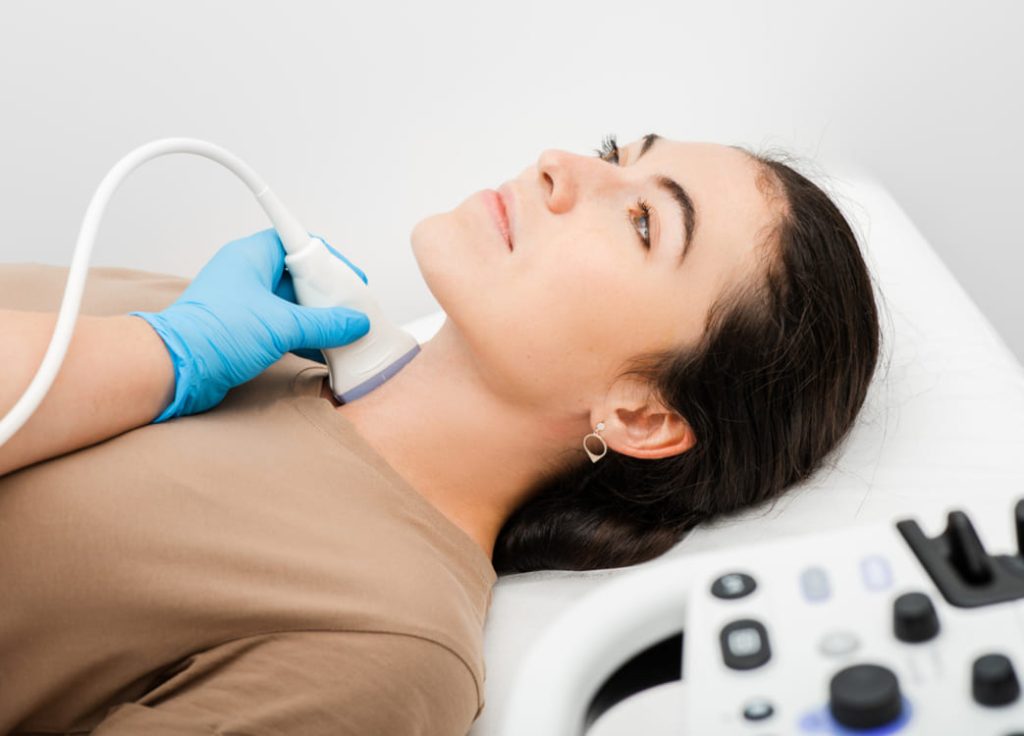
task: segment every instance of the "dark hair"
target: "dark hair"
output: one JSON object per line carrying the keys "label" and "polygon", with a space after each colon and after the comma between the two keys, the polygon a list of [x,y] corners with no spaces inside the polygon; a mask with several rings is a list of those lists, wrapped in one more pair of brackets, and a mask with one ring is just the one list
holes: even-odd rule
{"label": "dark hair", "polygon": [[768,155],[733,146],[751,156],[757,168],[757,183],[777,216],[766,228],[759,252],[763,266],[754,278],[731,285],[710,308],[703,333],[695,345],[668,352],[646,354],[631,361],[625,373],[645,381],[664,404],[686,419],[696,436],[696,444],[686,452],[657,460],[636,458],[609,450],[595,465],[586,456],[550,474],[508,518],[497,536],[492,562],[498,574],[547,569],[585,570],[619,567],[644,562],[667,551],[698,523],[780,496],[790,486],[809,477],[847,435],[863,403],[877,363],[881,339],[872,282],[853,231],[836,205],[822,189],[785,162],[785,152]]}

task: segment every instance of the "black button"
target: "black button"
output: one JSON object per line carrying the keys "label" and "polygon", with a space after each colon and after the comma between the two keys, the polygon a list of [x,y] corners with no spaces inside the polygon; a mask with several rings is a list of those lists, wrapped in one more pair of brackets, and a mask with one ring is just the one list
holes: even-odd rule
{"label": "black button", "polygon": [[762,665],[769,660],[771,655],[768,637],[765,628],[760,622],[750,619],[742,619],[727,624],[720,633],[720,642],[724,663],[732,669],[743,670],[753,669]]}
{"label": "black button", "polygon": [[744,573],[735,572],[731,572],[718,577],[711,586],[711,593],[718,598],[727,599],[735,599],[743,597],[754,591],[756,587],[756,582],[752,577]]}
{"label": "black button", "polygon": [[744,718],[751,721],[757,721],[765,719],[771,716],[774,712],[773,707],[769,701],[762,699],[756,699],[748,702],[745,706],[743,712]]}
{"label": "black button", "polygon": [[999,654],[989,654],[978,658],[973,662],[972,681],[972,692],[975,700],[982,705],[991,706],[999,706],[1008,704],[1016,700],[1020,694],[1020,686],[1012,664],[1006,656]]}
{"label": "black button", "polygon": [[841,669],[831,680],[829,707],[833,718],[841,725],[857,729],[873,728],[883,726],[899,718],[902,712],[902,699],[897,676],[886,667],[872,664],[860,664]]}
{"label": "black button", "polygon": [[926,594],[918,592],[912,592],[901,595],[895,600],[893,608],[894,622],[894,633],[899,640],[910,643],[918,643],[930,640],[936,636],[940,627],[936,611],[931,600]]}

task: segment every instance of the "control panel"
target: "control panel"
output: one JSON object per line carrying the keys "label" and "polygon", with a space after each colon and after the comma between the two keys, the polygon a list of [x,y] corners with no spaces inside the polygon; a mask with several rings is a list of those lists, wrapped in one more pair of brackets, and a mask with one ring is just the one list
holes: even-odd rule
{"label": "control panel", "polygon": [[1010,555],[987,552],[967,513],[950,511],[944,532],[930,539],[913,519],[735,550],[708,561],[691,585],[685,624],[686,646],[683,658],[684,714],[688,734],[748,734],[752,736],[847,733],[997,736],[1024,736],[1024,701],[1020,692],[1024,663],[1024,499],[1014,507],[1017,547]]}

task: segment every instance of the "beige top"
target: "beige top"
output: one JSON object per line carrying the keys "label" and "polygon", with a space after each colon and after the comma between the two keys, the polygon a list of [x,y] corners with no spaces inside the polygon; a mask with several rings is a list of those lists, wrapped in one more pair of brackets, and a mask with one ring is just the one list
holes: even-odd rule
{"label": "beige top", "polygon": [[[0,733],[189,734],[445,734],[465,734],[484,706],[483,626],[496,576],[490,560],[474,541],[398,475],[321,393],[327,367],[289,354],[255,379],[230,391],[221,405],[205,413],[141,427],[83,449],[0,477]],[[187,287],[187,279],[120,268],[92,268],[83,294],[82,315],[163,310]],[[68,273],[62,266],[0,265],[0,308],[57,312]]]}

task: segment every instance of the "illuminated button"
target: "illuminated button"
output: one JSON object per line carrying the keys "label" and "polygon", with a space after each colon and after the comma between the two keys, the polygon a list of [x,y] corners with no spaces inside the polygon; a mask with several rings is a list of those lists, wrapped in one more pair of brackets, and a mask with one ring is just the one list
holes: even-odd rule
{"label": "illuminated button", "polygon": [[862,576],[865,586],[870,590],[883,590],[889,588],[892,582],[892,576],[890,567],[886,559],[880,556],[875,555],[863,558],[860,564]]}
{"label": "illuminated button", "polygon": [[826,634],[819,642],[819,651],[827,656],[837,657],[845,655],[857,650],[860,645],[860,641],[854,633],[846,631],[838,630]]}
{"label": "illuminated button", "polygon": [[756,582],[752,577],[746,574],[737,572],[731,572],[717,578],[711,586],[711,593],[718,598],[727,599],[735,599],[743,597],[754,591],[756,587]]}
{"label": "illuminated button", "polygon": [[830,587],[827,573],[822,567],[811,567],[804,570],[800,577],[800,586],[804,596],[809,601],[817,601],[826,600],[830,595]]}
{"label": "illuminated button", "polygon": [[752,619],[742,619],[727,624],[720,633],[720,642],[724,664],[728,667],[739,670],[755,669],[768,661],[771,655],[767,632],[761,623]]}
{"label": "illuminated button", "polygon": [[752,721],[764,720],[772,715],[774,711],[773,707],[769,701],[758,698],[747,702],[744,707],[743,711],[743,715],[745,719]]}

